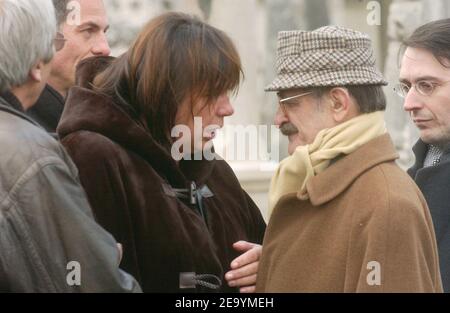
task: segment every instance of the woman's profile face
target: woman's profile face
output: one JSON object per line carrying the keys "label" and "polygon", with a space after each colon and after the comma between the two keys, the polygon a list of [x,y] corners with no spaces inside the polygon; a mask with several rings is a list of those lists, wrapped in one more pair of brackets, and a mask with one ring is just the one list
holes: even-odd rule
{"label": "woman's profile face", "polygon": [[207,104],[205,98],[201,98],[195,103],[191,104],[190,97],[186,97],[176,115],[175,127],[180,127],[180,129],[189,129],[189,132],[184,132],[178,140],[182,140],[185,145],[190,144],[192,152],[195,152],[204,150],[207,143],[214,139],[216,135],[216,131],[224,126],[224,118],[234,114],[234,110],[230,102],[230,99],[228,93],[223,93],[211,103]]}

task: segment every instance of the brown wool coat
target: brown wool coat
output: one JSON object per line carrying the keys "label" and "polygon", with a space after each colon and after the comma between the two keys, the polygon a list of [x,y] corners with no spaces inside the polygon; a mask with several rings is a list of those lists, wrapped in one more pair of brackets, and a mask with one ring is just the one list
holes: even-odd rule
{"label": "brown wool coat", "polygon": [[[415,183],[394,163],[398,156],[388,134],[373,140],[351,154],[342,158],[307,183],[310,201],[301,201],[293,194],[284,196],[276,206],[266,231],[257,285],[257,292],[442,292],[435,235],[428,208],[422,195]],[[375,280],[378,272],[381,279],[380,284]],[[378,262],[380,271],[376,272],[376,264],[372,261]]]}
{"label": "brown wool coat", "polygon": [[[111,60],[100,58],[83,62],[79,68],[78,83],[82,86],[73,88],[70,92],[58,131],[64,145],[78,167],[82,184],[86,191],[97,221],[103,226],[123,245],[124,253],[121,267],[137,279],[145,292],[155,292],[212,291],[208,288],[180,289],[180,273],[213,274],[222,279],[223,285],[219,291],[232,292],[238,291],[227,286],[223,276],[230,268],[230,262],[240,254],[231,247],[239,239],[261,244],[266,226],[259,210],[242,188],[230,167],[223,161],[183,161],[178,165],[165,150],[154,141],[149,132],[115,104],[112,100],[89,89],[89,84],[96,72]],[[205,194],[204,205],[206,222],[188,200],[177,198],[174,188],[187,188],[193,180],[199,187],[206,186],[211,190]]]}

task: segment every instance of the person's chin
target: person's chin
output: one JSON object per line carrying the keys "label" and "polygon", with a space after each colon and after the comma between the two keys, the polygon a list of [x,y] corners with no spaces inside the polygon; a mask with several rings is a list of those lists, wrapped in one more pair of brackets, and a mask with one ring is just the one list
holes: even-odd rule
{"label": "person's chin", "polygon": [[444,142],[448,142],[450,138],[443,138],[446,136],[444,136],[435,129],[429,128],[425,128],[420,130],[420,137],[423,142],[427,144],[435,145],[439,145],[443,143]]}
{"label": "person's chin", "polygon": [[306,143],[302,141],[299,135],[297,134],[293,134],[295,135],[288,136],[289,143],[288,147],[288,151],[289,155],[292,155],[299,146],[307,145],[306,144]]}
{"label": "person's chin", "polygon": [[202,142],[194,146],[194,147],[193,151],[196,153],[201,153],[205,151],[211,150],[211,149],[213,146],[213,138],[211,137],[204,137],[203,139],[202,137]]}

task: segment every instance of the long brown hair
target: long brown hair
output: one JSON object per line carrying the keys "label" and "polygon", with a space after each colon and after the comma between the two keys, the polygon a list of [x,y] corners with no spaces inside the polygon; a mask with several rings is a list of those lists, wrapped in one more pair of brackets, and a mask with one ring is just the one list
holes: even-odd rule
{"label": "long brown hair", "polygon": [[134,113],[137,119],[144,123],[156,141],[168,148],[172,142],[170,134],[175,122],[175,117],[180,105],[187,97],[191,97],[191,104],[200,98],[205,98],[210,103],[225,92],[238,90],[242,72],[241,62],[237,51],[231,39],[223,32],[203,22],[197,18],[181,13],[167,13],[151,20],[144,28],[128,52],[121,56],[95,79],[94,87],[98,91],[118,99],[120,104],[125,106]]}

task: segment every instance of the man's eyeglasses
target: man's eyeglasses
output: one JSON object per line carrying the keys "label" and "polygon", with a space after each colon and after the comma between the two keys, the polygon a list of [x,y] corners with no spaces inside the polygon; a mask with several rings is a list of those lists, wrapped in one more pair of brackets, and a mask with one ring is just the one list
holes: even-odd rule
{"label": "man's eyeglasses", "polygon": [[286,98],[280,99],[280,97],[278,94],[279,99],[278,101],[280,106],[284,113],[286,113],[287,108],[290,106],[290,102],[289,104],[288,101],[300,98],[301,97],[309,95],[313,93],[314,92],[308,92]]}
{"label": "man's eyeglasses", "polygon": [[66,38],[65,40],[63,33],[59,32],[58,31],[54,40],[54,44],[56,52],[57,52],[63,49],[67,40]]}
{"label": "man's eyeglasses", "polygon": [[424,96],[431,96],[437,87],[440,87],[450,82],[450,81],[445,82],[441,83],[437,83],[429,81],[419,81],[411,86],[404,83],[398,83],[394,88],[395,93],[402,98],[405,98],[408,94],[411,88],[414,87],[415,90],[420,94]]}

